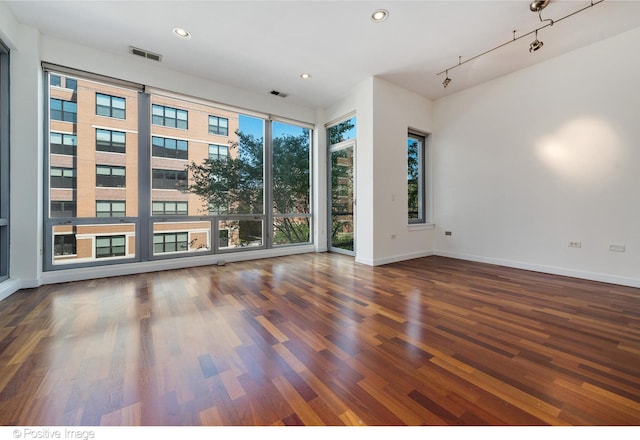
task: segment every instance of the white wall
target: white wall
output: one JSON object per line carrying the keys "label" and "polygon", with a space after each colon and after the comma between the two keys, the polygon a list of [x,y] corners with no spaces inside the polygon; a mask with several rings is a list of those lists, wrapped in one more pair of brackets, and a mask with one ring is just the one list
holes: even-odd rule
{"label": "white wall", "polygon": [[36,30],[19,24],[5,5],[0,3],[2,39],[10,48],[10,190],[10,255],[9,280],[0,286],[0,299],[22,287],[32,287],[36,285],[42,266],[40,254],[42,238],[42,204],[37,202],[41,200],[42,188],[42,154],[39,147],[42,143],[41,115],[42,111],[42,84],[40,62],[40,35]]}
{"label": "white wall", "polygon": [[[433,131],[433,106],[432,101],[379,78],[374,78],[374,127],[373,144],[374,158],[373,189],[374,197],[374,257],[373,264],[376,265],[431,255],[433,250],[433,225],[408,225],[407,210],[408,203],[407,186],[407,136],[409,128],[428,134]],[[428,167],[426,189],[431,192],[432,187],[430,178],[432,161],[427,158]]]}
{"label": "white wall", "polygon": [[356,261],[367,264],[372,265],[374,260],[374,226],[373,222],[374,194],[372,187],[374,179],[373,168],[374,159],[373,148],[373,83],[374,79],[370,77],[354,87],[349,95],[345,99],[324,111],[325,123],[338,119],[352,112],[356,111],[356,132],[355,173],[356,177],[355,188],[356,193],[355,238]]}
{"label": "white wall", "polygon": [[[451,256],[640,287],[640,124],[637,119],[640,114],[640,58],[636,57],[640,28],[436,101],[434,142],[436,159],[436,254]],[[624,245],[627,252],[609,252],[609,244]],[[582,242],[579,248],[568,247],[569,240]],[[452,231],[452,236],[445,236],[443,231]]]}
{"label": "white wall", "polygon": [[325,123],[339,118],[351,112],[356,111],[356,201],[356,261],[368,265],[379,265],[433,254],[433,225],[409,226],[407,219],[407,135],[409,127],[427,133],[431,133],[433,121],[432,102],[407,90],[379,78],[371,77],[355,87],[345,99],[325,111]]}

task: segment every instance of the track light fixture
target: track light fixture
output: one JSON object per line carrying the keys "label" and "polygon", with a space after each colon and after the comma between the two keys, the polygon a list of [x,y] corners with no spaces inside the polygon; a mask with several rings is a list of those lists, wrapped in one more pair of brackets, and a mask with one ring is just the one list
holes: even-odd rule
{"label": "track light fixture", "polygon": [[533,12],[538,12],[545,8],[550,2],[550,0],[535,0],[530,3],[530,10]]}
{"label": "track light fixture", "polygon": [[541,15],[541,11],[548,6],[551,0],[535,0],[530,3],[529,7],[530,11],[538,13],[539,18],[541,22],[547,22],[547,23],[531,31],[516,37],[516,31],[513,31],[513,38],[508,41],[463,61],[460,55],[458,65],[454,65],[436,74],[438,76],[446,73],[445,79],[442,84],[445,88],[450,84],[451,80],[448,75],[448,71],[496,50],[520,39],[530,35],[535,34],[535,40],[529,45],[529,52],[534,52],[539,50],[543,46],[543,42],[539,41],[537,35],[538,31],[579,13],[605,1],[606,0],[591,0],[589,4],[584,7],[555,20],[549,19],[543,19]]}
{"label": "track light fixture", "polygon": [[542,47],[544,43],[538,40],[537,37],[537,29],[535,32],[535,40],[531,43],[529,48],[529,52],[533,52],[538,50]]}
{"label": "track light fixture", "polygon": [[443,80],[443,85],[445,88],[450,84],[451,80],[448,76],[448,71],[447,69],[446,76],[446,77],[444,81]]}

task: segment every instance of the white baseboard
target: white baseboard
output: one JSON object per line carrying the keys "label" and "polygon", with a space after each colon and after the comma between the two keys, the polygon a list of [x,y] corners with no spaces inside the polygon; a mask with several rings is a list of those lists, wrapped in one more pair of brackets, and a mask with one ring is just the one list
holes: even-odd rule
{"label": "white baseboard", "polygon": [[78,281],[116,276],[136,274],[209,265],[215,265],[221,262],[228,263],[306,253],[315,252],[314,245],[305,245],[270,249],[266,250],[246,251],[233,253],[160,260],[139,263],[121,264],[44,272],[41,278],[41,284],[52,284],[65,282]]}
{"label": "white baseboard", "polygon": [[535,264],[495,258],[453,252],[436,250],[433,255],[441,256],[502,266],[544,273],[607,283],[632,287],[640,287],[640,279],[586,271],[582,271],[573,269]]}
{"label": "white baseboard", "polygon": [[430,256],[435,254],[431,251],[422,251],[419,252],[408,254],[397,255],[389,257],[374,259],[366,259],[358,257],[355,258],[356,263],[359,263],[371,266],[378,266],[397,262],[419,258]]}
{"label": "white baseboard", "polygon": [[20,281],[12,279],[8,279],[0,283],[0,301],[8,297],[22,288]]}
{"label": "white baseboard", "polygon": [[377,259],[374,260],[373,265],[378,266],[408,260],[430,256],[435,254],[433,251],[424,251],[408,254],[399,255]]}

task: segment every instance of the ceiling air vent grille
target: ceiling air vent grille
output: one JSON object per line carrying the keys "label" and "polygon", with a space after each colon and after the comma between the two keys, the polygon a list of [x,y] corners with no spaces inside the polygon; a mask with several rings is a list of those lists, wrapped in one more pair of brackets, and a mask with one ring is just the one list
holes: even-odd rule
{"label": "ceiling air vent grille", "polygon": [[281,97],[282,98],[286,98],[288,95],[284,93],[280,92],[276,90],[273,90],[269,92],[269,93],[275,96]]}
{"label": "ceiling air vent grille", "polygon": [[134,55],[149,59],[155,61],[161,61],[162,56],[148,51],[130,46],[130,53]]}

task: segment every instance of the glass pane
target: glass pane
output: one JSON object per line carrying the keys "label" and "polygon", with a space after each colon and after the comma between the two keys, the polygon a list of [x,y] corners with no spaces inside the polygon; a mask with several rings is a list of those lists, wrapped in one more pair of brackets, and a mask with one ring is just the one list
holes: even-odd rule
{"label": "glass pane", "polygon": [[114,98],[116,97],[112,98],[112,105],[114,109],[125,109],[125,100],[121,98]]}
{"label": "glass pane", "polygon": [[[238,138],[235,132],[238,127],[238,114],[203,104],[179,99],[157,96],[151,96],[153,108],[164,108],[166,112],[165,116],[172,118],[171,127],[154,125],[151,127],[152,143],[151,173],[152,179],[152,201],[154,215],[208,215],[209,198],[226,197],[226,194],[219,194],[221,182],[212,182],[209,177],[212,173],[206,162],[209,158],[209,143],[238,144]],[[220,113],[229,118],[229,123],[233,131],[225,140],[209,133],[209,114]],[[224,168],[224,173],[230,174],[238,171]],[[184,172],[186,163],[194,165],[189,167],[189,173]],[[155,203],[175,203],[171,206],[163,205],[155,205]],[[221,169],[214,169],[213,172],[222,173]],[[193,139],[198,141],[189,142],[185,139]],[[194,183],[198,183],[198,189],[194,188]],[[242,205],[249,203],[243,200]],[[187,117],[190,122],[187,127]]]}
{"label": "glass pane", "polygon": [[310,129],[279,122],[273,122],[273,191],[273,214],[310,213]]}
{"label": "glass pane", "polygon": [[218,242],[219,249],[248,248],[259,247],[263,246],[262,231],[262,220],[223,220],[218,222],[218,228],[221,233],[225,231],[221,236],[226,236],[226,243]]}
{"label": "glass pane", "polygon": [[55,266],[59,265],[96,262],[98,258],[103,261],[116,258],[135,258],[135,224],[118,223],[113,224],[69,225],[54,225],[52,231],[52,264]]}
{"label": "glass pane", "polygon": [[109,143],[111,138],[110,135],[110,131],[98,129],[97,131],[96,129],[96,140],[100,142],[104,142]]}
{"label": "glass pane", "polygon": [[[75,158],[54,153],[53,147],[50,152],[49,161],[51,168],[72,168],[76,181],[75,189],[51,188],[49,192],[50,205],[49,216],[56,217],[58,208],[74,206],[73,210],[65,210],[71,217],[86,218],[94,218],[98,216],[96,206],[97,201],[117,200],[126,202],[127,215],[135,218],[138,214],[138,195],[137,174],[138,150],[137,91],[122,88],[94,80],[89,81],[80,77],[68,78],[64,75],[59,75],[67,88],[50,87],[49,92],[53,103],[56,99],[64,113],[64,118],[49,121],[49,133],[63,133],[63,145],[76,145],[80,147],[57,151],[75,154]],[[98,125],[95,116],[98,109],[105,109],[107,117],[111,109],[112,97],[117,106],[130,106],[131,114],[128,120],[101,118]],[[112,176],[111,167],[120,168],[119,179],[128,174],[132,176],[125,189],[125,181],[98,181],[97,176]],[[68,87],[74,80],[76,84],[75,93],[71,93]],[[125,139],[131,146],[125,152]],[[77,112],[81,117],[75,118]],[[121,154],[108,154],[116,152]]]}
{"label": "glass pane", "polygon": [[415,220],[419,220],[423,217],[421,211],[422,180],[421,176],[422,172],[422,143],[420,139],[413,137],[409,137],[407,143],[408,170],[407,175],[408,201],[408,217],[409,221]]}
{"label": "glass pane", "polygon": [[329,145],[339,144],[338,143],[356,138],[356,118],[355,116],[347,120],[333,126],[328,129],[329,139]]}
{"label": "glass pane", "polygon": [[309,217],[289,217],[285,218],[281,217],[274,217],[273,238],[273,245],[281,245],[301,243],[310,243],[310,221]]}
{"label": "glass pane", "polygon": [[348,147],[331,153],[331,246],[337,248],[352,251],[354,250],[353,195],[353,147]]}
{"label": "glass pane", "polygon": [[207,251],[211,248],[210,239],[210,222],[206,221],[195,221],[193,222],[156,222],[153,226],[153,241],[154,245],[153,254],[155,255],[164,254],[172,252],[200,252]]}

